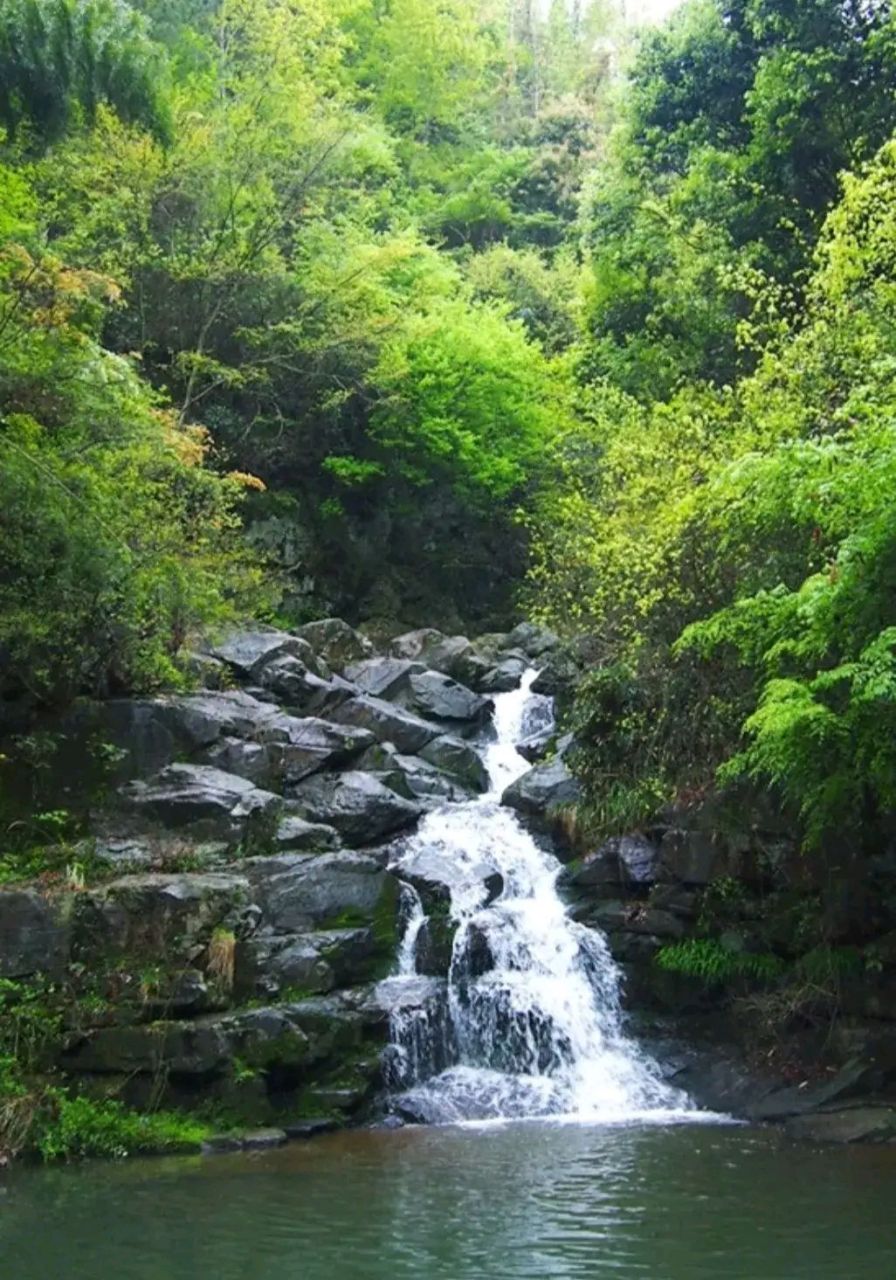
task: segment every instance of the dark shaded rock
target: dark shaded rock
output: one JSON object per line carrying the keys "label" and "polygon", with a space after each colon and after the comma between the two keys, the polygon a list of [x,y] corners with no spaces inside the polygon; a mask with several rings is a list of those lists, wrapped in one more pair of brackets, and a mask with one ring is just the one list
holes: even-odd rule
{"label": "dark shaded rock", "polygon": [[309,644],[316,655],[324,660],[329,667],[339,671],[350,663],[373,656],[374,650],[371,640],[362,635],[341,619],[329,618],[308,623],[296,629],[295,634]]}
{"label": "dark shaded rock", "polygon": [[426,671],[410,676],[410,698],[412,706],[424,717],[467,725],[472,732],[487,721],[493,708],[493,704],[456,681],[451,677],[437,671]]}
{"label": "dark shaded rock", "polygon": [[67,959],[68,941],[68,928],[59,908],[32,889],[0,889],[0,978],[19,979],[42,973],[54,976],[60,973]]}
{"label": "dark shaded rock", "polygon": [[123,797],[128,807],[139,819],[171,829],[187,830],[197,838],[218,839],[234,842],[261,841],[273,833],[283,803],[278,796],[256,787],[251,781],[206,765],[177,764],[168,766],[149,782],[134,782],[124,790]]}
{"label": "dark shaded rock", "polygon": [[488,772],[478,752],[466,743],[449,735],[441,735],[426,743],[419,753],[420,758],[457,779],[470,790],[483,793],[487,791],[489,786]]}
{"label": "dark shaded rock", "polygon": [[286,814],[281,819],[272,841],[274,852],[312,851],[329,851],[338,848],[340,844],[339,836],[335,829],[324,824],[309,822],[293,814]]}
{"label": "dark shaded rock", "polygon": [[659,870],[659,878],[697,887],[702,887],[724,872],[724,849],[721,841],[711,833],[703,831],[672,829],[665,832],[662,839]]}
{"label": "dark shaded rock", "polygon": [[502,795],[502,803],[531,816],[543,818],[560,807],[575,805],[581,798],[579,785],[560,758],[535,766],[509,786]]}
{"label": "dark shaded rock", "polygon": [[363,754],[356,763],[356,767],[370,772],[386,785],[407,799],[425,804],[429,802],[462,801],[468,797],[469,791],[460,781],[419,757],[399,754],[389,743],[375,745]]}
{"label": "dark shaded rock", "polygon": [[853,1144],[862,1143],[875,1144],[896,1142],[896,1107],[883,1105],[857,1107],[836,1111],[821,1112],[813,1115],[793,1117],[785,1123],[786,1133],[799,1141],[829,1144]]}
{"label": "dark shaded rock", "polygon": [[879,1088],[882,1082],[882,1072],[876,1064],[855,1059],[845,1064],[831,1079],[802,1086],[790,1086],[774,1091],[750,1108],[749,1117],[758,1120],[776,1120],[805,1115],[827,1108],[838,1102],[869,1095]]}
{"label": "dark shaded rock", "polygon": [[340,1126],[338,1121],[329,1117],[320,1117],[300,1120],[288,1123],[283,1126],[285,1132],[289,1140],[307,1140],[326,1133],[338,1130]]}
{"label": "dark shaded rock", "polygon": [[247,860],[245,866],[266,924],[279,933],[294,933],[317,926],[344,927],[343,920],[356,925],[366,922],[391,925],[397,917],[397,885],[393,878],[373,859],[358,853],[346,851],[319,855],[285,855]]}
{"label": "dark shaded rock", "polygon": [[208,762],[272,789],[287,787],[318,771],[343,765],[368,747],[375,739],[367,730],[349,725],[335,724],[313,717],[300,718],[282,715],[271,722],[270,733],[277,733],[277,740],[260,743],[224,738],[205,756]]}
{"label": "dark shaded rock", "polygon": [[292,655],[285,655],[266,664],[261,673],[262,686],[281,703],[290,709],[308,715],[324,714],[349,698],[354,691],[349,683],[336,676],[323,678],[310,670],[302,660]]}
{"label": "dark shaded rock", "polygon": [[371,976],[371,967],[376,958],[376,943],[370,928],[320,930],[285,936],[270,934],[256,935],[245,944],[245,954],[241,955],[237,971],[237,985],[240,990],[267,997],[298,989],[308,993],[324,994],[338,986],[362,982]]}
{"label": "dark shaded rock", "polygon": [[566,653],[561,650],[548,653],[540,664],[540,669],[531,687],[532,692],[559,698],[565,698],[571,693],[581,678],[582,672],[580,664]]}
{"label": "dark shaded rock", "polygon": [[421,719],[410,712],[385,701],[368,695],[362,695],[351,699],[334,710],[331,714],[332,720],[340,724],[353,726],[369,731],[379,742],[391,742],[401,753],[416,754],[429,742],[440,734],[440,728]]}
{"label": "dark shaded rock", "polygon": [[208,653],[197,651],[181,653],[178,663],[185,673],[201,686],[206,689],[219,690],[226,688],[228,681],[228,668],[224,662]]}
{"label": "dark shaded rock", "polygon": [[417,973],[431,977],[446,978],[450,970],[453,951],[453,944],[456,925],[446,914],[441,913],[426,918],[421,925],[416,938],[414,953],[415,969]]}
{"label": "dark shaded rock", "polygon": [[233,1153],[239,1151],[242,1146],[241,1138],[234,1134],[211,1135],[201,1143],[201,1153],[207,1156]]}
{"label": "dark shaded rock", "polygon": [[652,885],[658,874],[659,848],[640,834],[610,838],[594,852],[585,856],[570,880],[578,887],[587,888],[609,885],[624,887],[634,892],[645,892]]}
{"label": "dark shaded rock", "polygon": [[404,798],[366,773],[351,771],[341,774],[319,774],[305,780],[292,789],[292,797],[312,821],[323,823],[335,829],[347,843],[370,844],[414,824],[423,812],[421,805]]}
{"label": "dark shaded rock", "polygon": [[529,660],[523,655],[518,656],[512,655],[503,658],[478,680],[477,687],[481,693],[493,693],[506,692],[518,688],[525,673],[529,666]]}
{"label": "dark shaded rock", "polygon": [[422,662],[427,665],[427,658],[429,653],[446,639],[443,633],[433,628],[424,628],[398,635],[390,643],[389,648],[390,654],[397,658]]}
{"label": "dark shaded rock", "polygon": [[169,959],[195,955],[202,951],[215,929],[226,924],[235,924],[250,901],[249,880],[243,875],[227,873],[160,873],[124,877],[99,888],[78,895],[73,916],[73,942],[80,953],[132,950]]}
{"label": "dark shaded rock", "polygon": [[104,870],[112,871],[120,875],[148,870],[152,866],[155,859],[155,854],[149,842],[138,838],[98,838],[94,843],[91,855],[92,864]]}
{"label": "dark shaded rock", "polygon": [[213,656],[227,664],[242,680],[258,680],[265,666],[276,659],[286,656],[291,656],[300,659],[309,670],[320,676],[328,674],[318,663],[314,648],[303,637],[272,629],[257,628],[249,630],[236,630],[211,647],[210,651]]}
{"label": "dark shaded rock", "polygon": [[347,681],[351,681],[360,691],[376,698],[390,700],[408,690],[412,676],[420,674],[426,670],[423,664],[407,659],[392,657],[374,657],[351,665],[346,668],[344,674]]}
{"label": "dark shaded rock", "polygon": [[248,1132],[242,1135],[241,1144],[242,1149],[246,1151],[256,1151],[272,1149],[285,1145],[288,1139],[287,1134],[282,1128],[266,1128]]}

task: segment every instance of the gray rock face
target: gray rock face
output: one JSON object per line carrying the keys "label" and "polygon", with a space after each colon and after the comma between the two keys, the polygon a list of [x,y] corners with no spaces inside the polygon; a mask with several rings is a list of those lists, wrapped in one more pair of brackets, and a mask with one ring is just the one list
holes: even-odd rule
{"label": "gray rock face", "polygon": [[410,676],[410,698],[413,708],[426,718],[454,722],[468,726],[472,732],[487,720],[492,710],[492,703],[443,673],[432,671],[426,671]]}
{"label": "gray rock face", "polygon": [[318,823],[311,823],[296,815],[287,813],[281,819],[272,841],[274,849],[279,852],[329,851],[338,848],[340,843],[338,834],[333,827]]}
{"label": "gray rock face", "polygon": [[366,980],[370,975],[371,962],[375,955],[373,932],[368,928],[346,928],[280,936],[276,935],[256,936],[246,946],[251,955],[251,977],[248,985],[254,994],[271,997],[296,988],[316,994],[327,993],[336,987]]}
{"label": "gray rock face", "polygon": [[362,692],[388,701],[407,691],[412,676],[422,673],[426,670],[423,664],[409,659],[390,657],[378,657],[364,660],[346,667],[344,673],[346,680],[352,682]]}
{"label": "gray rock face", "polygon": [[332,713],[332,719],[337,723],[367,730],[380,742],[391,742],[399,751],[409,754],[416,754],[429,742],[441,732],[440,728],[425,721],[409,712],[380,699],[364,695],[350,699]]}
{"label": "gray rock face", "polygon": [[306,714],[320,714],[338,705],[352,694],[352,688],[338,677],[323,678],[316,674],[299,658],[288,654],[277,658],[265,665],[259,677],[264,689],[290,710]]}
{"label": "gray rock face", "polygon": [[234,631],[211,648],[212,655],[225,663],[242,679],[257,680],[267,665],[276,659],[286,656],[292,656],[301,660],[309,670],[320,676],[328,674],[321,667],[312,646],[300,636],[276,630],[253,629]]}
{"label": "gray rock face", "polygon": [[529,735],[515,746],[520,755],[530,763],[534,764],[540,761],[546,753],[553,737],[553,728],[545,728]]}
{"label": "gray rock face", "polygon": [[246,869],[267,928],[280,933],[295,933],[321,926],[344,917],[350,917],[355,921],[372,920],[382,911],[394,913],[397,885],[376,860],[359,853],[346,851],[319,855],[284,855],[246,860]]}
{"label": "gray rock face", "polygon": [[530,658],[537,658],[552,650],[556,649],[559,644],[559,637],[547,628],[528,622],[523,622],[513,629],[507,637],[507,648],[519,648]]}
{"label": "gray rock face", "polygon": [[487,791],[489,786],[488,773],[480,755],[469,744],[449,735],[440,735],[426,744],[419,753],[422,759],[455,778],[463,785],[473,791],[483,793]]}
{"label": "gray rock face", "polygon": [[179,765],[169,765],[149,782],[134,782],[125,789],[124,798],[132,812],[147,822],[171,829],[188,830],[194,837],[238,842],[259,837],[267,828],[273,829],[282,804],[278,796],[256,787],[251,781],[206,765]]}
{"label": "gray rock face", "polygon": [[269,715],[260,722],[259,731],[263,740],[227,736],[218,738],[202,755],[203,761],[226,772],[233,773],[267,789],[278,790],[318,770],[340,766],[374,742],[373,736],[365,730],[351,726],[336,725],[315,717],[295,717],[284,714],[272,707]]}
{"label": "gray rock face", "polygon": [[481,677],[477,686],[481,692],[494,693],[505,692],[518,688],[523,676],[529,665],[528,659],[524,656],[509,655],[503,658]]}
{"label": "gray rock face", "polygon": [[369,639],[358,632],[341,619],[331,618],[312,622],[296,629],[295,635],[306,641],[315,653],[330,667],[336,670],[341,670],[348,664],[372,656],[374,651],[373,646]]}
{"label": "gray rock face", "polygon": [[68,929],[52,904],[33,889],[0,889],[0,978],[19,979],[40,973],[57,974],[62,968],[67,957]]}
{"label": "gray rock face", "polygon": [[398,635],[392,640],[389,647],[391,654],[397,658],[416,661],[420,661],[425,663],[429,652],[446,639],[443,633],[433,628],[423,628]]}
{"label": "gray rock face", "polygon": [[502,803],[531,816],[543,818],[559,807],[576,804],[581,798],[579,785],[560,758],[550,762],[539,764],[524,774],[506,789],[502,797]]}
{"label": "gray rock face", "polygon": [[402,797],[369,775],[358,771],[351,771],[341,774],[322,774],[306,779],[292,790],[292,797],[312,821],[323,823],[335,829],[346,843],[370,844],[412,825],[421,815],[423,807]]}
{"label": "gray rock face", "polygon": [[83,954],[102,949],[123,950],[129,948],[158,953],[159,957],[192,956],[205,947],[214,929],[226,923],[235,926],[250,900],[250,885],[246,876],[229,873],[149,873],[123,877],[104,886],[79,895],[73,927],[75,947]]}
{"label": "gray rock face", "polygon": [[659,877],[659,849],[653,842],[640,835],[634,834],[611,838],[592,854],[584,859],[580,868],[573,877],[573,883],[583,887],[611,884],[628,888],[632,890],[649,889]]}

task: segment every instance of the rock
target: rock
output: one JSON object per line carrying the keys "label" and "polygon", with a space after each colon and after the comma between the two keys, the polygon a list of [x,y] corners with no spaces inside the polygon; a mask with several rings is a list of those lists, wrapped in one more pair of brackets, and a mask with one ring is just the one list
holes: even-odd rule
{"label": "rock", "polygon": [[66,962],[68,947],[68,928],[58,908],[33,889],[0,889],[0,978],[20,979],[43,973],[55,976],[60,974]]}
{"label": "rock", "polygon": [[229,873],[164,873],[158,872],[124,877],[78,896],[73,921],[73,939],[77,952],[82,955],[105,951],[135,950],[171,959],[198,954],[203,950],[215,929],[226,924],[235,924],[250,901],[249,882],[246,876]]}
{"label": "rock", "polygon": [[699,887],[705,886],[722,872],[722,850],[720,842],[710,833],[697,830],[672,829],[665,832],[662,838],[658,879]]}
{"label": "rock", "polygon": [[339,836],[335,829],[324,824],[309,822],[293,814],[287,814],[281,819],[272,841],[273,849],[277,852],[310,851],[329,851],[338,848],[340,844]]}
{"label": "rock", "polygon": [[592,887],[615,884],[636,891],[649,889],[658,874],[659,850],[652,842],[639,835],[611,837],[593,853],[586,856],[570,879],[577,887]]}
{"label": "rock", "polygon": [[242,990],[267,997],[297,989],[316,994],[326,993],[338,986],[364,981],[370,976],[371,963],[376,959],[375,939],[369,928],[315,931],[294,935],[257,935],[248,941],[245,949],[247,953],[238,966],[237,986]]}
{"label": "rock", "polygon": [[392,657],[375,657],[353,664],[346,668],[344,674],[347,681],[351,681],[362,692],[387,701],[409,689],[411,677],[423,673],[426,669],[423,664],[407,659]]}
{"label": "rock", "polygon": [[268,1150],[285,1145],[288,1139],[287,1134],[282,1128],[266,1128],[251,1131],[242,1135],[241,1144],[243,1150],[250,1151]]}
{"label": "rock", "polygon": [[268,663],[285,656],[300,658],[308,670],[321,677],[328,674],[318,661],[314,649],[303,637],[274,629],[236,630],[210,648],[211,654],[228,665],[242,679],[257,680]]}
{"label": "rock", "polygon": [[579,864],[570,870],[569,882],[578,889],[612,888],[618,891],[621,887],[621,880],[618,855],[613,842],[608,841],[591,853],[586,855]]}
{"label": "rock", "polygon": [[177,764],[168,766],[149,782],[133,782],[123,792],[127,805],[138,818],[159,824],[169,829],[188,830],[196,837],[241,842],[261,840],[273,833],[283,803],[278,796],[256,787],[251,781],[206,765]]}
{"label": "rock", "polygon": [[876,1064],[854,1059],[846,1063],[831,1079],[797,1086],[790,1086],[774,1091],[753,1106],[749,1113],[749,1118],[757,1120],[780,1120],[795,1116],[801,1116],[827,1108],[838,1102],[867,1095],[879,1087],[882,1081],[882,1072]]}
{"label": "rock", "polygon": [[305,780],[292,789],[291,795],[306,817],[334,828],[346,843],[370,844],[414,824],[424,811],[421,806],[400,796],[368,774],[357,771],[350,771],[342,774],[319,774]]}
{"label": "rock", "polygon": [[332,712],[332,719],[339,724],[354,726],[369,731],[379,742],[391,742],[401,753],[416,754],[429,742],[440,734],[440,728],[421,719],[411,713],[380,699],[365,694],[351,699]]}
{"label": "rock", "polygon": [[422,802],[461,801],[468,798],[469,790],[461,781],[419,757],[402,755],[389,743],[375,745],[363,754],[356,763],[357,768],[371,773],[386,785],[408,799]]}
{"label": "rock", "polygon": [[246,860],[245,867],[267,926],[279,933],[293,933],[318,927],[343,928],[349,923],[355,926],[378,921],[390,924],[397,918],[397,883],[374,859],[359,853],[346,851],[319,855],[282,855]]}
{"label": "rock", "polygon": [[443,633],[433,628],[424,628],[398,635],[391,641],[389,646],[390,654],[397,658],[426,663],[428,653],[434,649],[446,639]]}
{"label": "rock", "polygon": [[205,689],[220,690],[226,688],[228,681],[228,668],[224,662],[208,653],[196,651],[181,652],[178,662],[180,667],[197,683]]}
{"label": "rock", "polygon": [[554,735],[553,728],[549,727],[535,732],[525,738],[516,745],[517,752],[530,763],[537,763],[543,759],[549,748]]}
{"label": "rock", "polygon": [[239,1151],[242,1146],[241,1138],[234,1134],[211,1135],[201,1143],[201,1154],[209,1156],[214,1155],[227,1154]]}
{"label": "rock", "polygon": [[493,704],[443,673],[431,670],[409,676],[411,706],[424,717],[463,725],[473,731],[486,722],[493,709]]}
{"label": "rock", "polygon": [[299,1120],[288,1123],[283,1126],[285,1134],[289,1140],[307,1140],[325,1133],[336,1131],[340,1128],[339,1122],[332,1118],[324,1117]]}
{"label": "rock", "polygon": [[103,870],[112,871],[119,875],[147,870],[151,867],[155,859],[154,852],[147,841],[136,838],[98,838],[95,842],[90,856],[93,864]]}
{"label": "rock", "polygon": [[524,622],[517,625],[508,635],[506,648],[519,648],[530,658],[537,658],[552,650],[557,648],[560,642],[558,636],[547,628],[528,622]]}
{"label": "rock", "polygon": [[269,732],[279,738],[262,744],[231,739],[222,739],[206,756],[208,762],[246,777],[260,785],[279,790],[289,786],[318,771],[343,765],[371,745],[375,738],[367,730],[349,725],[335,724],[313,717],[298,718],[285,715],[279,715],[270,722]]}
{"label": "rock", "polygon": [[477,688],[484,693],[495,693],[511,691],[519,687],[522,678],[530,664],[524,655],[505,657],[482,676],[477,683]]}
{"label": "rock", "polygon": [[542,818],[561,807],[575,805],[581,798],[579,785],[560,758],[535,766],[509,786],[502,795],[502,803],[527,815]]}
{"label": "rock", "polygon": [[316,655],[323,659],[327,665],[335,670],[341,670],[348,664],[372,656],[374,651],[371,641],[337,617],[311,622],[296,629],[295,635],[307,641]]}
{"label": "rock", "polygon": [[533,693],[557,697],[565,697],[574,689],[582,674],[581,667],[573,658],[561,651],[554,651],[547,654],[531,687]]}
{"label": "rock", "polygon": [[336,676],[322,678],[309,669],[301,659],[291,655],[285,655],[268,663],[261,672],[263,688],[289,709],[306,714],[324,714],[349,698],[354,691],[349,683]]}
{"label": "rock", "polygon": [[785,1129],[789,1136],[801,1141],[843,1144],[896,1142],[896,1106],[864,1106],[837,1111],[795,1117],[785,1122]]}
{"label": "rock", "polygon": [[487,770],[480,755],[466,743],[449,735],[441,735],[426,743],[419,753],[420,758],[446,773],[456,778],[468,789],[483,793],[488,791],[490,783]]}

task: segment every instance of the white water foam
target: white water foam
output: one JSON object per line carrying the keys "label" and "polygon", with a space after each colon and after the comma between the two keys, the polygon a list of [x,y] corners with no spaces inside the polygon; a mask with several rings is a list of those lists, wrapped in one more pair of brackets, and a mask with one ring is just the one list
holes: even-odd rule
{"label": "white water foam", "polygon": [[[553,1117],[605,1122],[666,1121],[697,1118],[685,1094],[664,1082],[658,1067],[623,1030],[619,996],[620,975],[602,935],[570,919],[556,889],[559,862],[524,829],[514,812],[499,803],[504,789],[530,767],[514,745],[529,732],[550,722],[550,701],[529,693],[536,672],[529,672],[518,690],[495,697],[494,735],[483,751],[492,786],[486,795],[465,803],[447,805],[426,817],[415,835],[402,844],[394,870],[411,872],[420,859],[437,868],[451,890],[450,914],[456,926],[448,985],[414,975],[417,943],[425,922],[423,905],[413,889],[397,975],[387,981],[392,1012],[391,1075],[399,1110],[427,1122],[478,1122],[527,1117]],[[491,870],[501,873],[504,891],[491,903],[484,879]]]}

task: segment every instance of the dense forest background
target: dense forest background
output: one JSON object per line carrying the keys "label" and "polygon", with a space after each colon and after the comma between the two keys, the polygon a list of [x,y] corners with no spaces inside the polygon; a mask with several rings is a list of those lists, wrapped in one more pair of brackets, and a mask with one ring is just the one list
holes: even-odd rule
{"label": "dense forest background", "polygon": [[889,4],[865,0],[686,0],[663,27],[633,34],[617,4],[469,0],[0,0],[0,705],[59,705],[73,698],[177,683],[179,651],[191,635],[244,615],[295,623],[334,612],[366,625],[495,628],[526,612],[588,642],[589,669],[573,711],[591,812],[605,828],[623,828],[673,798],[743,775],[774,783],[801,814],[809,843],[846,831],[865,844],[887,835],[896,798],[896,76],[896,26]]}

